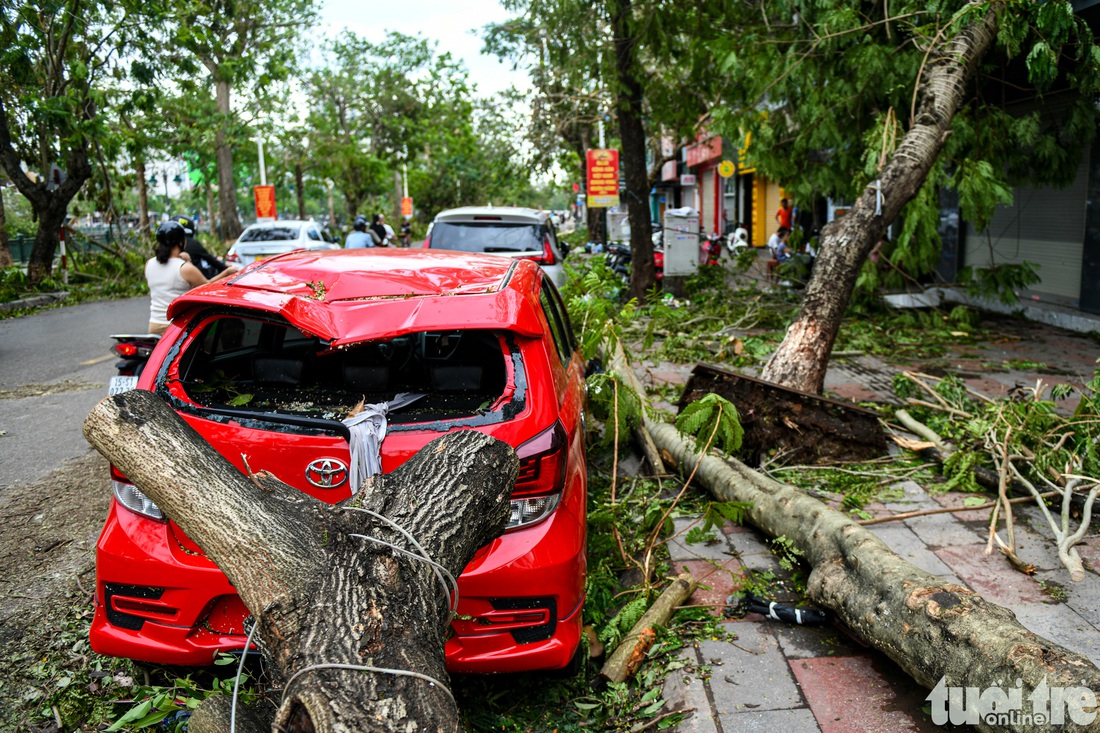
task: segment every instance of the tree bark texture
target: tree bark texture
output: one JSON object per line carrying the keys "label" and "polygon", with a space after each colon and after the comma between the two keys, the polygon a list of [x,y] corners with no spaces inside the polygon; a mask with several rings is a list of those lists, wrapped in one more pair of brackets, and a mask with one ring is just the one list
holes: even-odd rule
{"label": "tree bark texture", "polygon": [[809,392],[821,393],[829,356],[861,268],[875,243],[884,235],[887,227],[919,190],[946,141],[954,115],[964,99],[967,83],[984,54],[994,44],[1004,3],[990,3],[986,11],[930,56],[920,85],[920,100],[914,123],[882,171],[879,183],[881,198],[874,184],[868,186],[849,212],[823,229],[820,251],[796,320],[790,325],[784,340],[762,371],[761,379]]}
{"label": "tree bark texture", "polygon": [[[186,532],[226,574],[259,624],[259,645],[275,664],[282,697],[271,726],[280,731],[355,731],[458,730],[459,716],[448,687],[443,648],[450,619],[450,600],[429,563],[355,535],[376,538],[415,553],[412,544],[390,525],[360,510],[383,515],[412,535],[431,558],[456,578],[478,549],[502,533],[509,514],[509,496],[519,466],[513,450],[504,443],[473,431],[457,431],[435,439],[394,473],[376,478],[353,498],[336,506],[324,504],[262,472],[252,480],[235,469],[159,398],[146,391],[134,391],[101,401],[84,422],[85,437]],[[421,673],[438,681],[440,685],[413,676],[314,667],[333,664],[362,665]]]}
{"label": "tree bark texture", "polygon": [[623,682],[634,674],[646,658],[649,650],[656,639],[655,627],[664,626],[675,611],[694,592],[698,585],[689,572],[684,572],[677,577],[662,593],[649,609],[642,616],[603,665],[600,674],[609,681],[619,683]]}
{"label": "tree bark texture", "polygon": [[206,182],[204,177],[204,186],[206,194],[209,232],[217,240],[222,241],[219,235],[220,227],[217,215],[217,209],[215,205],[215,200],[214,191],[209,182]]}
{"label": "tree bark texture", "polygon": [[[712,455],[702,456],[672,425],[646,421],[659,447],[670,454],[683,472],[697,466],[696,479],[720,501],[749,502],[748,520],[770,536],[788,538],[812,568],[807,585],[810,600],[826,608],[867,643],[887,654],[918,682],[931,689],[944,677],[948,686],[1015,689],[1015,680],[1022,680],[1023,712],[1030,712],[1029,695],[1044,682],[1051,687],[1086,687],[1100,691],[1100,671],[1086,658],[1022,628],[1011,611],[984,600],[980,595],[916,568],[890,550],[881,540],[846,516],[790,486],[770,480],[735,460],[726,462]],[[981,730],[1014,731],[1056,730],[1065,731],[1097,730],[1100,721],[1080,726],[1067,718],[1066,724],[1047,727],[1015,722],[1001,727],[980,723]]]}
{"label": "tree bark texture", "polygon": [[627,207],[631,233],[630,243],[632,254],[630,293],[644,304],[648,291],[656,285],[656,273],[653,254],[652,231],[648,201],[650,191],[646,161],[646,139],[643,118],[644,90],[639,76],[644,73],[639,67],[632,15],[634,11],[632,0],[617,0],[612,6],[611,18],[617,80],[617,110],[622,150],[621,161],[625,183],[622,200]]}
{"label": "tree bark texture", "polygon": [[217,170],[218,168],[218,196],[220,216],[220,235],[222,240],[236,239],[243,230],[237,211],[237,207],[232,148],[227,138],[227,128],[231,119],[230,86],[228,80],[218,79],[215,81],[216,97],[216,109],[221,118],[215,135]]}
{"label": "tree bark texture", "polygon": [[302,162],[299,159],[295,164],[294,172],[295,176],[295,184],[298,213],[299,219],[306,220],[306,212],[304,186],[304,171]]}
{"label": "tree bark texture", "polygon": [[66,217],[68,205],[93,173],[88,159],[87,142],[83,137],[73,144],[63,162],[67,176],[66,180],[52,190],[48,189],[48,168],[33,182],[22,169],[19,157],[12,144],[7,118],[7,111],[0,101],[0,164],[19,192],[28,199],[38,221],[38,226],[27,269],[28,278],[32,285],[36,285],[51,274],[54,256],[58,246],[60,229]]}
{"label": "tree bark texture", "polygon": [[143,157],[135,157],[135,169],[139,207],[139,231],[147,234],[150,230],[147,183],[145,162]]}
{"label": "tree bark texture", "polygon": [[0,268],[5,268],[13,265],[13,258],[11,254],[8,235],[6,228],[6,216],[4,208],[3,193],[3,187],[0,187]]}

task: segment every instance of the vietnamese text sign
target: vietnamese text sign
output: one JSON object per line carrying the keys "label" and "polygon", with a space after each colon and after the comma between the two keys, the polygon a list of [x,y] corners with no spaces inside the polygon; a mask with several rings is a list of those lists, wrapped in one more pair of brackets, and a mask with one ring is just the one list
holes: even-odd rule
{"label": "vietnamese text sign", "polygon": [[403,217],[411,217],[413,214],[413,201],[411,197],[403,197],[401,200],[401,213]]}
{"label": "vietnamese text sign", "polygon": [[685,160],[687,167],[692,168],[704,163],[721,157],[723,148],[722,139],[719,135],[685,147]]}
{"label": "vietnamese text sign", "polygon": [[587,206],[592,207],[607,207],[616,206],[620,203],[619,190],[619,151],[612,149],[596,149],[587,151]]}
{"label": "vietnamese text sign", "polygon": [[273,185],[254,186],[255,205],[257,221],[273,221],[277,218],[275,195],[275,189]]}

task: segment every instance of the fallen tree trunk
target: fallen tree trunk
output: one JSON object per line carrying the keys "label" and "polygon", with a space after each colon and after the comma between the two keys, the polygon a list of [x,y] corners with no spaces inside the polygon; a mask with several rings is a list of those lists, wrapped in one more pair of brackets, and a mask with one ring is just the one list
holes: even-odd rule
{"label": "fallen tree trunk", "polygon": [[[246,477],[215,451],[161,399],[146,391],[131,391],[100,402],[83,424],[86,438],[179,525],[227,575],[257,623],[261,649],[273,660],[282,694],[273,720],[261,715],[260,727],[282,731],[457,731],[460,720],[445,671],[443,647],[451,616],[449,590],[442,570],[456,578],[478,549],[502,533],[509,514],[509,497],[519,464],[508,445],[474,431],[458,431],[435,439],[394,473],[373,479],[356,497],[337,505],[327,505],[265,474]],[[229,729],[221,710],[199,714],[191,733]]]}
{"label": "fallen tree trunk", "polygon": [[[891,551],[881,540],[845,515],[787,485],[780,484],[737,462],[697,454],[695,447],[672,426],[647,420],[647,425],[657,444],[684,471],[697,466],[696,479],[721,501],[748,502],[747,519],[770,536],[788,538],[812,568],[808,581],[809,600],[829,610],[864,641],[887,654],[922,685],[942,691],[939,683],[958,688],[1023,690],[1018,715],[990,725],[984,717],[964,718],[984,730],[1009,731],[1059,730],[1070,731],[1096,730],[1100,722],[1088,707],[1096,705],[1092,690],[1100,690],[1100,671],[1086,658],[1022,628],[1010,610],[988,602],[975,592],[920,570]],[[1062,725],[1051,708],[1046,726],[1026,714],[1043,712],[1043,695],[1052,688],[1066,688],[1071,701],[1057,703],[1064,720]],[[977,699],[967,703],[978,714]],[[941,698],[932,697],[934,714]],[[1013,710],[1007,705],[997,711]]]}
{"label": "fallen tree trunk", "polygon": [[609,681],[620,683],[631,677],[646,658],[649,650],[656,638],[655,627],[665,625],[675,611],[695,590],[698,584],[689,573],[685,572],[680,575],[667,587],[653,604],[642,616],[603,665],[600,674]]}

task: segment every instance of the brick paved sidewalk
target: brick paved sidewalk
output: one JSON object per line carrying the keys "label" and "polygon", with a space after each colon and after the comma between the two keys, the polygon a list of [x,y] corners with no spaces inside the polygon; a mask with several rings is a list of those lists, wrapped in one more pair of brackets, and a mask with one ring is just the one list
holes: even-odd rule
{"label": "brick paved sidewalk", "polygon": [[[861,645],[835,626],[798,627],[753,614],[723,623],[738,637],[735,642],[705,641],[681,652],[685,667],[669,676],[664,690],[669,709],[688,708],[695,710],[676,730],[686,732],[849,733],[941,730],[922,709],[928,693],[883,654]],[[1073,584],[1058,559],[1047,527],[1036,507],[1016,506],[1018,555],[1038,569],[1030,578],[1013,569],[999,553],[984,555],[989,511],[934,515],[868,527],[889,546],[919,568],[971,588],[988,600],[1011,609],[1026,628],[1100,663],[1100,576],[1090,571],[1084,581]],[[986,346],[978,356],[949,364],[973,387],[999,395],[1017,384],[1034,386],[1035,380],[1080,382],[1090,377],[1097,351],[1094,341],[1049,331],[1045,336]],[[687,544],[683,539],[695,519],[680,519],[669,547],[676,573],[686,567],[703,585],[687,603],[713,605],[720,615],[729,596],[739,590],[745,569],[783,574],[763,535],[751,527],[727,526],[714,543]],[[828,393],[854,400],[895,401],[890,385],[893,375],[900,370],[870,356],[834,360],[825,381]],[[928,495],[918,484],[906,481],[894,486],[898,500],[865,508],[877,516],[942,506],[962,506],[965,494]],[[676,384],[691,368],[652,364],[642,378],[649,384]],[[1100,570],[1100,537],[1091,536],[1078,548],[1088,567]],[[1014,368],[1015,363],[1050,360],[1059,359],[1060,376]],[[993,373],[979,367],[997,359],[1006,366]]]}

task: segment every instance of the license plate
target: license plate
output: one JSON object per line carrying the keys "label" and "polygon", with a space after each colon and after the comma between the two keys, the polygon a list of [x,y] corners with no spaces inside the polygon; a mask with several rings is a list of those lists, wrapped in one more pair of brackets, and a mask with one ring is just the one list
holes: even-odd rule
{"label": "license plate", "polygon": [[110,378],[109,385],[109,396],[114,396],[121,393],[135,389],[138,380],[138,376],[115,376]]}

